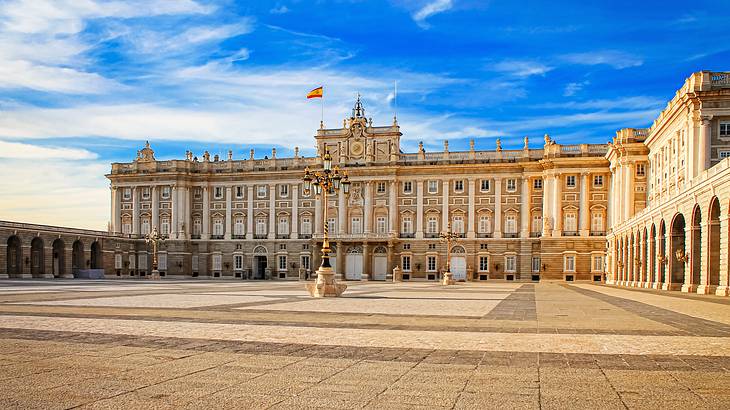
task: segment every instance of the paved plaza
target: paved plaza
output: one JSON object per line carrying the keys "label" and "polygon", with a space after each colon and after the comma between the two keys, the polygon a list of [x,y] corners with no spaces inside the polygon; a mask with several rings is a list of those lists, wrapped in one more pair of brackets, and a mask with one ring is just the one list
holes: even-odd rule
{"label": "paved plaza", "polygon": [[577,408],[728,408],[730,404],[730,301],[718,297],[626,289],[589,284],[539,283],[471,283],[445,287],[432,283],[350,283],[344,298],[311,299],[300,282],[157,281],[0,281],[1,409],[62,408],[457,408],[554,409]]}

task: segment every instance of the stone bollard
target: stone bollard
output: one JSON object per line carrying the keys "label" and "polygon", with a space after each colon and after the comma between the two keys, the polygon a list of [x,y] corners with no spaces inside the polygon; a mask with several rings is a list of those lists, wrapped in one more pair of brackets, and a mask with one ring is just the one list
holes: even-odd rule
{"label": "stone bollard", "polygon": [[393,270],[393,282],[401,282],[403,281],[402,276],[402,270],[397,265]]}

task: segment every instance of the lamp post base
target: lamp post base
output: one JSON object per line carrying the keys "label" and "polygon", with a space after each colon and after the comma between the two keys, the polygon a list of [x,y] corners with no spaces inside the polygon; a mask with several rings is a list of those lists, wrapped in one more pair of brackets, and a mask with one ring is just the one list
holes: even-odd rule
{"label": "lamp post base", "polygon": [[335,273],[331,267],[320,267],[317,271],[317,278],[315,282],[305,284],[306,288],[312,297],[339,297],[344,292],[348,285],[341,283],[337,283],[335,280]]}
{"label": "lamp post base", "polygon": [[455,283],[454,279],[453,278],[453,274],[449,271],[443,273],[442,285],[454,285]]}
{"label": "lamp post base", "polygon": [[150,275],[147,276],[147,279],[152,280],[160,280],[161,278],[160,274],[158,270],[153,270]]}

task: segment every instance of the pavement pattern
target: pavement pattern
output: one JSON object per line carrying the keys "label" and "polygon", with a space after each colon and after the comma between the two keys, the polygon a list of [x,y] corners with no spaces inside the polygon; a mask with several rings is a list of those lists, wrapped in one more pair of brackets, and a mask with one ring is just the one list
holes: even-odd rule
{"label": "pavement pattern", "polygon": [[144,281],[98,280],[0,281],[0,409],[253,408],[307,408],[612,409],[730,409],[730,301],[726,298],[618,288],[592,284],[536,283],[463,283],[446,288],[434,283],[350,283],[343,298],[312,299],[298,282]]}

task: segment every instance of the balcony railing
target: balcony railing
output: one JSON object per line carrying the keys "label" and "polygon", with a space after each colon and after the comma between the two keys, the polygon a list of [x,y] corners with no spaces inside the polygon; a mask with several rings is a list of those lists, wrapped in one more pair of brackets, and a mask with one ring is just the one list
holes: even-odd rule
{"label": "balcony railing", "polygon": [[437,233],[427,233],[423,236],[425,236],[425,238],[439,238],[439,234]]}
{"label": "balcony railing", "polygon": [[538,238],[542,236],[542,232],[530,232],[530,237],[534,238]]}
{"label": "balcony railing", "polygon": [[191,237],[191,239],[200,239],[201,237],[201,235],[199,234],[192,234]]}
{"label": "balcony railing", "polygon": [[276,237],[276,239],[290,239],[290,235],[288,234],[277,234]]}
{"label": "balcony railing", "polygon": [[492,238],[493,236],[493,234],[491,233],[477,233],[477,238]]}
{"label": "balcony railing", "polygon": [[246,235],[244,234],[238,234],[236,235],[232,235],[232,239],[245,239],[246,237]]}
{"label": "balcony railing", "polygon": [[590,236],[605,236],[606,234],[606,232],[604,231],[591,231],[590,234]]}
{"label": "balcony railing", "polygon": [[299,234],[299,239],[310,239],[312,238],[312,234]]}
{"label": "balcony railing", "polygon": [[464,233],[455,233],[456,237],[461,238],[465,238],[466,236],[466,234]]}
{"label": "balcony railing", "polygon": [[210,238],[212,240],[220,240],[224,238],[224,235],[211,235]]}
{"label": "balcony railing", "polygon": [[578,236],[578,232],[576,231],[563,231],[562,234],[564,236]]}
{"label": "balcony railing", "polygon": [[504,233],[503,236],[505,238],[516,238],[520,235],[517,233]]}
{"label": "balcony railing", "polygon": [[415,233],[400,233],[400,238],[415,238]]}
{"label": "balcony railing", "polygon": [[266,234],[254,234],[254,239],[267,239],[268,235]]}

